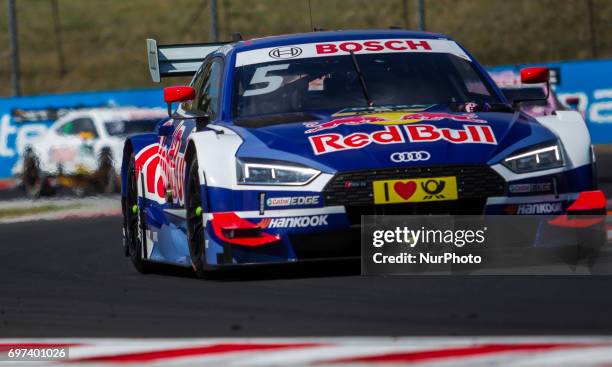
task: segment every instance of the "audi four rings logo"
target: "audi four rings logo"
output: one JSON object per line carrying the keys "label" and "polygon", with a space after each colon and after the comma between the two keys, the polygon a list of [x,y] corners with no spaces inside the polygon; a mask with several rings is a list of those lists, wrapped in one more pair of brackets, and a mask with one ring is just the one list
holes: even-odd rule
{"label": "audi four rings logo", "polygon": [[410,152],[396,152],[390,155],[390,159],[394,162],[398,163],[405,162],[426,161],[431,158],[431,154],[426,151],[412,151]]}
{"label": "audi four rings logo", "polygon": [[269,52],[269,56],[276,59],[287,59],[294,58],[298,56],[302,53],[302,49],[298,47],[290,46],[286,46],[288,47],[278,47],[273,49]]}

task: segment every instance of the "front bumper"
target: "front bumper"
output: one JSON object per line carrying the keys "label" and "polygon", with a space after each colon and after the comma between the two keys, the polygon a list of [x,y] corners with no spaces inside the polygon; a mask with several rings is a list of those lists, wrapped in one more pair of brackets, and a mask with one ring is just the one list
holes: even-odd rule
{"label": "front bumper", "polygon": [[[438,167],[418,167],[350,172],[335,175],[321,191],[262,191],[209,189],[209,202],[214,204],[207,216],[207,260],[209,264],[280,262],[290,262],[304,259],[359,255],[360,245],[359,235],[362,215],[565,215],[583,192],[593,191],[595,185],[592,179],[591,166],[524,179],[508,181],[489,166],[442,166]],[[372,181],[377,180],[441,176],[453,176],[457,178],[458,200],[397,204],[374,205],[372,195]],[[228,216],[234,219],[227,222]]]}

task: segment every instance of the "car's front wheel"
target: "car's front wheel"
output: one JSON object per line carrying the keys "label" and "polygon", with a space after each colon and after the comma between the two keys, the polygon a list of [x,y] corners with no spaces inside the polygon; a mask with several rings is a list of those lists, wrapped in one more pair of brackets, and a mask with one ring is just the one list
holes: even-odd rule
{"label": "car's front wheel", "polygon": [[49,194],[51,193],[51,188],[47,177],[43,173],[40,168],[39,160],[38,158],[31,149],[26,149],[23,155],[22,180],[22,185],[28,197],[37,197]]}
{"label": "car's front wheel", "polygon": [[96,171],[93,175],[94,184],[99,192],[106,194],[115,193],[119,191],[120,187],[120,179],[115,171],[112,153],[109,148],[103,148],[100,152],[98,159],[98,167]]}
{"label": "car's front wheel", "polygon": [[127,246],[127,250],[131,260],[136,269],[141,273],[146,273],[149,269],[149,265],[146,261],[143,256],[144,241],[146,237],[146,225],[144,213],[138,202],[138,176],[136,171],[135,156],[132,154],[128,168],[128,176],[124,211],[125,219],[125,231]]}
{"label": "car's front wheel", "polygon": [[192,267],[198,277],[203,277],[205,273],[204,259],[205,255],[204,230],[204,225],[202,200],[198,170],[198,162],[194,158],[189,165],[186,193],[185,207],[187,215],[187,231],[190,256]]}

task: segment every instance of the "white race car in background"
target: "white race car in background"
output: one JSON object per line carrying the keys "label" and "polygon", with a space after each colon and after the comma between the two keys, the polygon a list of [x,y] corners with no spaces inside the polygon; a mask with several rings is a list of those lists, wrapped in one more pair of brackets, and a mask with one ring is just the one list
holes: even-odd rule
{"label": "white race car in background", "polygon": [[73,111],[60,118],[42,135],[27,145],[12,170],[13,175],[20,177],[22,184],[28,195],[36,196],[54,193],[56,187],[71,187],[78,192],[87,189],[93,189],[97,192],[111,193],[119,190],[120,165],[124,140],[128,135],[154,131],[157,122],[167,114],[164,109],[125,108],[97,108]]}

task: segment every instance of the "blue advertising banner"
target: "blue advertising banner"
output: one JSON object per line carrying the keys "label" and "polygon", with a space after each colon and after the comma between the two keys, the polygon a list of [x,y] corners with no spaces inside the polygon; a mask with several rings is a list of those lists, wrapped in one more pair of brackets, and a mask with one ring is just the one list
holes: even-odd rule
{"label": "blue advertising banner", "polygon": [[[567,105],[567,98],[574,97],[578,99],[578,109],[583,115],[587,123],[594,144],[612,144],[612,60],[588,60],[586,61],[572,61],[538,64],[538,66],[548,66],[551,70],[551,82],[560,102]],[[522,67],[535,65],[510,65],[493,67],[487,69],[492,73],[507,71],[519,71]]]}
{"label": "blue advertising banner", "polygon": [[84,108],[125,106],[148,107],[164,107],[162,91],[157,89],[144,89],[97,92],[86,92],[12,98],[0,98],[0,179],[11,177],[11,170],[26,146],[32,139],[44,133],[55,120],[71,110]]}

